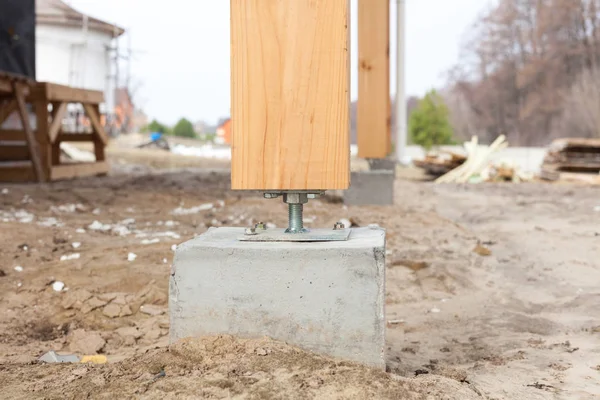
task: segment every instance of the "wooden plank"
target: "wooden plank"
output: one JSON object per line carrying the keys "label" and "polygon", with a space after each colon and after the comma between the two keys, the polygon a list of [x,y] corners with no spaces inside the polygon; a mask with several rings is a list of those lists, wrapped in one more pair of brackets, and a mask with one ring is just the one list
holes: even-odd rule
{"label": "wooden plank", "polygon": [[55,143],[64,142],[87,142],[94,141],[95,137],[94,133],[66,133],[62,132],[58,134]]}
{"label": "wooden plank", "polygon": [[231,48],[232,148],[232,188],[240,190],[284,190],[347,189],[350,181],[349,116],[350,90],[349,55],[349,0],[304,0],[284,1],[262,0],[231,0]]}
{"label": "wooden plank", "polygon": [[67,110],[67,102],[62,102],[54,105],[52,113],[52,121],[49,130],[48,136],[51,143],[54,143],[62,127],[62,122],[65,114]]}
{"label": "wooden plank", "polygon": [[107,144],[108,138],[106,133],[100,121],[99,116],[95,107],[89,104],[83,104],[84,109],[86,114],[90,120],[94,133],[99,140],[105,145]]}
{"label": "wooden plank", "polygon": [[103,92],[99,91],[72,87],[58,84],[45,82],[38,82],[35,88],[33,88],[29,97],[32,100],[39,100],[43,99],[51,102],[55,101],[59,102],[99,104],[104,102],[104,97]]}
{"label": "wooden plank", "polygon": [[389,58],[390,36],[390,4],[389,0],[358,0],[358,80],[357,131],[358,156],[362,158],[385,158],[391,153],[391,120],[390,83],[390,62]]}
{"label": "wooden plank", "polygon": [[105,161],[100,162],[90,163],[75,163],[65,164],[58,166],[53,166],[51,172],[51,180],[68,179],[96,175],[106,175],[109,171],[109,164]]}
{"label": "wooden plank", "polygon": [[0,130],[0,141],[27,141],[26,136],[24,131],[22,130],[10,129],[12,130]]}
{"label": "wooden plank", "polygon": [[17,103],[15,99],[9,99],[3,102],[2,101],[2,106],[0,108],[0,125],[15,111],[17,110]]}
{"label": "wooden plank", "polygon": [[32,161],[34,171],[38,182],[44,182],[46,176],[43,163],[40,158],[40,149],[35,134],[32,130],[29,121],[29,114],[25,102],[25,96],[21,83],[14,83],[13,87],[18,106],[19,114],[28,145]]}
{"label": "wooden plank", "polygon": [[34,182],[37,180],[35,174],[31,161],[11,161],[9,162],[0,162],[0,182]]}
{"label": "wooden plank", "polygon": [[25,161],[30,160],[30,155],[29,150],[25,142],[0,142],[0,161]]}

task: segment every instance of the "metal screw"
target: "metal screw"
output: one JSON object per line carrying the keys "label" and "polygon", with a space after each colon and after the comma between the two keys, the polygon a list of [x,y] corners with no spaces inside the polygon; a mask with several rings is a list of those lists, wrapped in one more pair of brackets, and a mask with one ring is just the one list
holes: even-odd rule
{"label": "metal screw", "polygon": [[276,198],[280,195],[276,193],[264,193],[264,198],[267,199],[271,199]]}
{"label": "metal screw", "polygon": [[256,224],[255,225],[255,230],[266,230],[267,228],[265,223],[261,221]]}
{"label": "metal screw", "polygon": [[255,228],[253,227],[249,227],[251,228],[246,228],[245,231],[245,235],[256,235],[257,233]]}
{"label": "metal screw", "polygon": [[336,222],[334,225],[333,230],[338,230],[345,229],[345,225],[341,222]]}

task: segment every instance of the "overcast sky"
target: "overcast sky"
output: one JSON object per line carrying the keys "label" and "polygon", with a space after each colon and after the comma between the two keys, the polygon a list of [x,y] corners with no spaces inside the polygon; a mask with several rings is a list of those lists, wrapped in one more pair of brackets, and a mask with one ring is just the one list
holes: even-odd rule
{"label": "overcast sky", "polygon": [[[143,84],[140,93],[141,106],[149,116],[170,124],[174,123],[182,116],[194,121],[202,119],[213,124],[218,118],[229,115],[229,0],[66,0],[69,4],[80,11],[123,27],[130,32],[135,59],[132,65],[132,75]],[[467,31],[477,16],[491,0],[406,0],[407,8],[406,80],[408,95],[422,95],[429,89],[443,84],[445,72],[458,61],[461,43]],[[352,97],[356,98],[356,0],[352,0],[353,19],[352,26]],[[395,60],[395,24],[392,28],[392,59]],[[396,62],[392,62],[392,89],[395,85],[394,74]],[[395,0],[391,0],[393,17],[396,11]],[[120,44],[126,45],[127,37]]]}

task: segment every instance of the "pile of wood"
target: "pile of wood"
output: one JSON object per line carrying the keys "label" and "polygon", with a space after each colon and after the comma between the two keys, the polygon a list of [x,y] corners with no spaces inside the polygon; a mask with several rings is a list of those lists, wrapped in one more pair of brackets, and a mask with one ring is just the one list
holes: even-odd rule
{"label": "pile of wood", "polygon": [[464,144],[468,154],[467,160],[463,164],[435,180],[436,183],[466,183],[474,181],[477,182],[482,181],[481,176],[482,172],[489,166],[489,160],[491,155],[507,147],[508,143],[504,135],[500,135],[490,146],[485,146],[479,145],[477,136],[472,137],[471,141]]}
{"label": "pile of wood", "polygon": [[544,179],[553,181],[562,180],[574,180],[592,183],[600,183],[600,139],[566,138],[555,140],[551,143],[543,163],[541,177]]}
{"label": "pile of wood", "polygon": [[441,151],[427,154],[423,160],[414,160],[414,165],[426,171],[430,175],[438,177],[447,173],[463,164],[467,159],[467,157],[463,155],[448,151]]}

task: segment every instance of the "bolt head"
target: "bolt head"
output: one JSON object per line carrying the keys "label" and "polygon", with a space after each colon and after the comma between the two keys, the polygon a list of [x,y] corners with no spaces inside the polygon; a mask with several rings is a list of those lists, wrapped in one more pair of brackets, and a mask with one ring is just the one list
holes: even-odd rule
{"label": "bolt head", "polygon": [[333,230],[338,230],[345,229],[345,225],[341,222],[336,222],[334,225]]}
{"label": "bolt head", "polygon": [[267,228],[265,223],[261,221],[256,224],[255,225],[255,230],[266,230]]}

